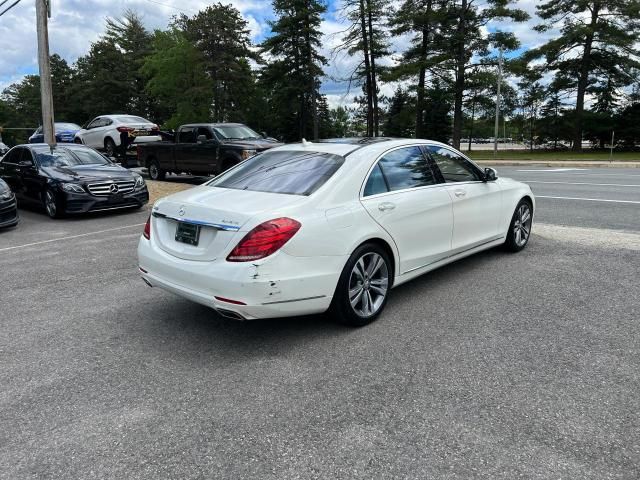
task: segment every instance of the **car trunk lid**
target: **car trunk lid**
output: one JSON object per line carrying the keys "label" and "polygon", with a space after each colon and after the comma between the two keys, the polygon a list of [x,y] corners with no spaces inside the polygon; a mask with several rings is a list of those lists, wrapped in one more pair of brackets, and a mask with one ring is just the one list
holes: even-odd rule
{"label": "car trunk lid", "polygon": [[158,203],[153,209],[153,234],[157,243],[162,250],[171,255],[182,259],[200,261],[213,261],[225,254],[232,239],[236,236],[241,237],[237,232],[245,232],[254,226],[250,219],[266,211],[272,211],[277,216],[277,212],[304,199],[296,196],[289,195],[227,189],[205,186],[201,186],[171,196]]}

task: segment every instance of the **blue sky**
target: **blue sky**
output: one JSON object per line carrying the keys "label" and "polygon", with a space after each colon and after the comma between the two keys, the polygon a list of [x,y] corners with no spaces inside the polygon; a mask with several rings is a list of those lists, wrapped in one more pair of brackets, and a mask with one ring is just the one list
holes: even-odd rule
{"label": "blue sky", "polygon": [[[181,12],[191,16],[212,2],[208,0],[52,0],[53,14],[50,23],[50,36],[51,52],[59,54],[70,63],[87,52],[92,42],[98,39],[104,30],[106,17],[118,17],[128,8],[138,12],[149,29],[165,28],[172,17]],[[18,81],[26,74],[37,73],[37,59],[35,21],[35,8],[33,0],[23,0],[11,12],[0,17],[0,91],[12,83]],[[354,87],[347,95],[347,84],[336,80],[347,76],[357,60],[342,54],[332,54],[332,47],[339,42],[338,33],[343,27],[336,11],[338,5],[337,0],[328,0],[328,10],[322,25],[324,54],[330,61],[330,65],[325,69],[327,76],[323,83],[323,92],[328,95],[330,105],[349,104],[354,94],[360,94],[359,87]],[[248,21],[254,43],[258,43],[269,34],[268,20],[274,19],[270,1],[256,0],[235,0],[230,3],[240,11]],[[527,49],[541,41],[540,35],[532,31],[532,26],[538,22],[534,19],[526,24],[516,25],[508,23],[490,25],[491,29],[500,28],[515,31]],[[520,0],[517,5],[533,14],[536,0]],[[406,38],[393,39],[396,49],[401,49],[408,43]],[[391,93],[393,86],[385,85],[382,93]],[[386,62],[393,62],[393,58],[388,58]]]}

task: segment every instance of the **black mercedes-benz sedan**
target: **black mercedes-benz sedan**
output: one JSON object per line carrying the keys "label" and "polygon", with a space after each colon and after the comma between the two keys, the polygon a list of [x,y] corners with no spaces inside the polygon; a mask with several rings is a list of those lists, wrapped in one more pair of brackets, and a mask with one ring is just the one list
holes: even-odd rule
{"label": "black mercedes-benz sedan", "polygon": [[10,150],[0,161],[0,178],[4,179],[16,196],[19,203],[29,203],[43,206],[50,217],[58,218],[67,214],[81,213],[128,208],[140,208],[148,202],[149,196],[144,179],[139,175],[117,165],[98,152],[83,145],[69,144],[59,145],[53,148],[45,144],[18,145]]}
{"label": "black mercedes-benz sedan", "polygon": [[16,225],[18,223],[19,219],[17,208],[17,204],[15,196],[7,184],[0,178],[0,229]]}

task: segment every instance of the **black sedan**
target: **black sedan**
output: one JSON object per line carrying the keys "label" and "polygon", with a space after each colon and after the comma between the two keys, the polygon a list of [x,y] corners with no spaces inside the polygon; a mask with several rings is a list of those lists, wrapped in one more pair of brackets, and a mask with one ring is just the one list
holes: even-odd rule
{"label": "black sedan", "polygon": [[13,226],[17,224],[19,219],[17,208],[17,204],[15,196],[7,184],[0,178],[0,228]]}
{"label": "black sedan", "polygon": [[81,213],[128,208],[140,208],[148,202],[149,196],[144,179],[139,175],[121,167],[91,148],[81,145],[69,144],[59,145],[53,149],[45,144],[19,145],[10,150],[0,161],[0,177],[7,182],[20,203],[29,203],[43,206],[50,217],[58,218],[66,214]]}

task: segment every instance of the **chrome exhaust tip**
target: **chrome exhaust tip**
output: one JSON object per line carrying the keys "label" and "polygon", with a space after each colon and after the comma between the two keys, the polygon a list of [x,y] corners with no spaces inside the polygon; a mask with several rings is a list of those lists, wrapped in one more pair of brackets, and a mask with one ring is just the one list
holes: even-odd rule
{"label": "chrome exhaust tip", "polygon": [[222,309],[216,309],[217,313],[223,317],[226,318],[241,321],[245,321],[246,319],[240,314],[236,312],[228,310]]}

